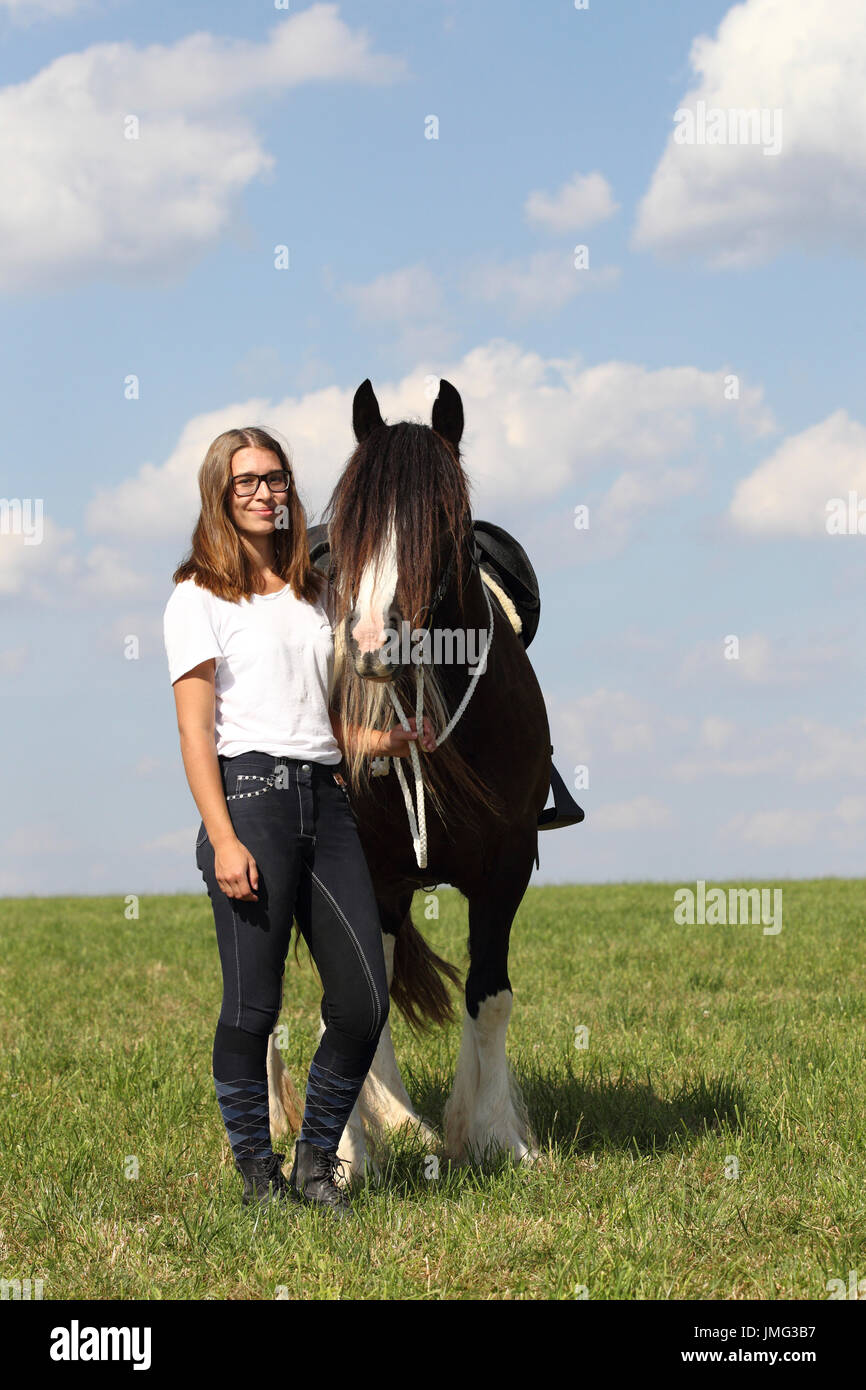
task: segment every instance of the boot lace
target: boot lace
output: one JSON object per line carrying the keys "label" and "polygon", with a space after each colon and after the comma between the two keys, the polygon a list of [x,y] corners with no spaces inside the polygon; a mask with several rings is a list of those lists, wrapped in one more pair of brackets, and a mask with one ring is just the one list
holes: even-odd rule
{"label": "boot lace", "polygon": [[312,1176],[325,1180],[334,1190],[341,1202],[347,1201],[345,1190],[337,1185],[335,1180],[338,1171],[342,1180],[347,1181],[348,1176],[344,1160],[339,1159],[336,1153],[332,1153],[316,1148]]}

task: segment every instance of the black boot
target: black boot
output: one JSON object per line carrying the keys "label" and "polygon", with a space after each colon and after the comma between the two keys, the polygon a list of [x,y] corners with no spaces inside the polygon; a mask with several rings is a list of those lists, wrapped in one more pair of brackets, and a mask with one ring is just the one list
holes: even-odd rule
{"label": "black boot", "polygon": [[291,1194],[289,1185],[280,1168],[286,1155],[279,1153],[253,1155],[249,1158],[235,1160],[235,1165],[244,1178],[242,1204],[247,1205],[255,1200],[262,1206],[267,1206],[271,1201],[286,1202],[290,1200]]}
{"label": "black boot", "polygon": [[322,1149],[308,1141],[298,1139],[296,1144],[294,1161],[289,1180],[290,1186],[297,1199],[325,1210],[339,1218],[355,1218],[347,1193],[335,1184],[334,1179],[337,1168],[341,1163],[336,1154]]}

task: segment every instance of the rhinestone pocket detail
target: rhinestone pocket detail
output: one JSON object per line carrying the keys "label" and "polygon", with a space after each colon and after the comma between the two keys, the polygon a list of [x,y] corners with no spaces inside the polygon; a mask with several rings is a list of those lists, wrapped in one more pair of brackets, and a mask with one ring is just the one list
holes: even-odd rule
{"label": "rhinestone pocket detail", "polygon": [[237,791],[226,796],[226,801],[237,799],[244,799],[261,795],[275,785],[274,773],[267,776],[252,774],[237,774],[237,784],[238,788],[243,782],[260,782],[265,784],[261,787],[247,791]]}

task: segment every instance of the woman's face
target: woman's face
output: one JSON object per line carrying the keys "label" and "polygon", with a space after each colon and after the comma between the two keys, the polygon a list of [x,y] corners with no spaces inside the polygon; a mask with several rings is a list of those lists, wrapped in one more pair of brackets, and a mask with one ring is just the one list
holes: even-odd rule
{"label": "woman's face", "polygon": [[288,491],[272,492],[263,477],[283,470],[282,462],[273,451],[254,446],[240,448],[233,456],[231,466],[233,478],[260,475],[256,490],[252,495],[238,496],[232,486],[229,494],[230,514],[239,532],[258,537],[272,532],[275,527],[276,507],[287,505]]}

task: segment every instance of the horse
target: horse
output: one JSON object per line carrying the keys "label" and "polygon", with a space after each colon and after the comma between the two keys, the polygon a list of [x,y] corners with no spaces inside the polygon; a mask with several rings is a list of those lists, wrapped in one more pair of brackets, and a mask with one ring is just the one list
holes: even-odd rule
{"label": "horse", "polygon": [[[443,1111],[444,1152],[454,1163],[482,1160],[501,1151],[517,1162],[535,1162],[539,1151],[521,1091],[506,1057],[506,1036],[514,999],[507,963],[512,924],[537,859],[539,817],[551,785],[551,747],[546,705],[530,660],[502,605],[483,583],[473,539],[469,486],[459,452],[465,418],[460,393],[442,378],[429,425],[407,421],[385,424],[369,378],[353,397],[354,448],[325,509],[336,598],[334,698],[343,730],[391,727],[396,714],[406,728],[405,706],[425,709],[439,738],[456,712],[462,712],[443,742],[427,752],[413,744],[416,808],[402,771],[376,765],[357,743],[346,754],[349,799],[369,866],[380,916],[391,997],[416,1035],[456,1019],[447,983],[460,988],[460,971],[433,951],[411,920],[415,890],[451,884],[468,900],[468,971],[465,977],[461,1042],[453,1083]],[[430,1122],[416,1112],[404,1085],[387,1020],[371,1068],[338,1150],[352,1177],[381,1171],[366,1142],[377,1151],[386,1130],[407,1127],[433,1148],[443,1148]],[[299,1101],[272,1038],[269,1059],[271,1124],[280,1131],[300,1126]],[[415,645],[397,639],[411,631]]]}

